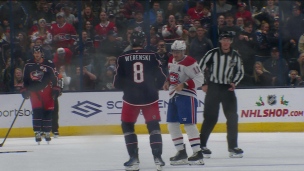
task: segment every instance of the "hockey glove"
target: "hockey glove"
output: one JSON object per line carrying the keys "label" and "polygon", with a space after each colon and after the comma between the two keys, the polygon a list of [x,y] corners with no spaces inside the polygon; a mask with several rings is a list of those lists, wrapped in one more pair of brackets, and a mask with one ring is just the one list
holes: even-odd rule
{"label": "hockey glove", "polygon": [[56,86],[52,88],[52,95],[53,99],[57,99],[61,93],[61,88],[57,86]]}
{"label": "hockey glove", "polygon": [[26,88],[22,88],[20,91],[20,93],[21,93],[23,98],[25,99],[29,99],[30,95],[30,93]]}

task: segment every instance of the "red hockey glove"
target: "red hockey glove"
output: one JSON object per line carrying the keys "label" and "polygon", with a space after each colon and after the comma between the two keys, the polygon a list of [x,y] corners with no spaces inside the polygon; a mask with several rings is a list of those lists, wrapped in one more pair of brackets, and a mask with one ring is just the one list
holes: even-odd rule
{"label": "red hockey glove", "polygon": [[57,86],[56,86],[52,88],[52,95],[53,99],[54,99],[58,98],[61,93],[61,88]]}
{"label": "red hockey glove", "polygon": [[26,88],[22,88],[20,91],[20,93],[21,93],[23,98],[25,99],[29,99],[30,95],[30,93]]}

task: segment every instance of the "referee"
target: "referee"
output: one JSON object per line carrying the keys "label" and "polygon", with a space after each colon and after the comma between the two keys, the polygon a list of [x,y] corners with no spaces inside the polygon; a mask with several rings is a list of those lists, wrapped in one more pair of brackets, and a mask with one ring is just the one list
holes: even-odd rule
{"label": "referee", "polygon": [[237,139],[238,137],[238,125],[237,102],[236,96],[234,91],[237,84],[242,80],[244,73],[243,64],[239,54],[235,50],[230,47],[233,41],[233,35],[228,32],[222,32],[219,37],[220,47],[215,48],[207,52],[200,62],[199,65],[201,69],[205,76],[205,79],[203,84],[202,89],[206,94],[205,98],[204,111],[204,120],[202,125],[200,137],[201,141],[201,147],[205,158],[209,158],[212,152],[206,147],[208,139],[213,129],[217,122],[219,113],[220,103],[222,103],[223,110],[227,121],[227,137],[228,145],[229,157],[234,158],[239,158],[243,157],[243,150],[238,147]]}

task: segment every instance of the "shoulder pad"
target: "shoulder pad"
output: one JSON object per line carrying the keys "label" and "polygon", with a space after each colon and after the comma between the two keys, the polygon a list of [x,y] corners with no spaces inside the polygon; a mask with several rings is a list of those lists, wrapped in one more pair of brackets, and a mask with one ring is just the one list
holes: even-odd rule
{"label": "shoulder pad", "polygon": [[48,60],[49,63],[53,63],[53,61],[52,60]]}

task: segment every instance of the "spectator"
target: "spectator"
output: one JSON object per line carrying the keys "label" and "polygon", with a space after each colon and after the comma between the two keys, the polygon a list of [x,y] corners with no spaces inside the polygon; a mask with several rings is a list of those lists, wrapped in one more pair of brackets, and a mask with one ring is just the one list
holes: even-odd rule
{"label": "spectator", "polygon": [[286,23],[285,31],[286,37],[287,40],[291,43],[297,46],[297,44],[299,40],[300,37],[304,32],[302,28],[304,28],[304,16],[302,12],[301,14],[301,10],[299,6],[294,6],[293,9],[292,13],[293,15]]}
{"label": "spectator", "polygon": [[242,32],[244,29],[244,19],[240,17],[238,18],[237,18],[236,22],[236,26],[239,27]]}
{"label": "spectator", "polygon": [[270,56],[270,51],[271,45],[269,39],[269,24],[266,22],[262,22],[260,29],[256,30],[255,35],[256,33],[256,38],[258,45],[257,43],[257,48],[256,55],[263,57],[267,57]]}
{"label": "spectator", "polygon": [[246,76],[250,76],[250,78],[253,74],[253,68],[255,61],[255,57],[254,55],[256,54],[255,50],[256,50],[255,46],[257,46],[256,37],[253,31],[253,24],[250,22],[246,22],[244,26],[244,30],[240,32],[239,36],[235,39],[235,47],[238,51],[243,61],[243,63],[245,74],[244,81],[246,80]]}
{"label": "spectator", "polygon": [[[84,82],[80,82],[80,67],[76,67],[76,74],[73,76],[72,76],[70,84],[70,90],[73,91],[93,91],[95,88],[96,75],[95,75],[87,70],[85,66],[83,68],[83,75],[82,81]],[[83,89],[81,89],[81,84],[83,84]]]}
{"label": "spectator", "polygon": [[21,68],[15,68],[14,73],[14,92],[16,93],[20,93],[20,91],[23,86],[23,72]]}
{"label": "spectator", "polygon": [[88,38],[88,34],[87,31],[83,30],[81,36],[82,34],[82,44],[80,43],[80,39],[78,38],[74,43],[74,50],[73,48],[74,54],[80,54],[80,45],[82,45],[83,51],[84,53],[92,55],[95,53],[95,49],[94,46],[93,41],[89,36]]}
{"label": "spectator", "polygon": [[246,9],[247,6],[246,3],[242,2],[240,3],[238,3],[238,10],[235,15],[236,18],[243,18],[244,22],[244,23],[248,21],[252,22],[253,21],[251,12]]}
{"label": "spectator", "polygon": [[69,76],[70,74],[71,76],[71,71],[72,67],[71,69],[73,55],[72,51],[68,48],[58,48],[56,51],[55,55],[54,53],[53,63],[58,71],[61,66],[65,66],[65,70]]}
{"label": "spectator", "polygon": [[165,11],[164,16],[164,17],[166,21],[164,22],[168,22],[168,18],[172,15],[175,17],[176,17],[177,11],[173,3],[171,1],[170,4],[169,2]]}
{"label": "spectator", "polygon": [[82,22],[85,23],[87,23],[89,21],[92,26],[94,26],[98,24],[98,18],[94,15],[92,11],[92,7],[90,6],[85,6],[85,9],[84,7],[82,18],[83,18]]}
{"label": "spectator", "polygon": [[134,31],[142,31],[146,33],[147,33],[148,29],[147,31],[148,28],[146,28],[150,25],[144,21],[143,18],[143,13],[140,11],[136,11],[134,16],[134,20],[130,20],[130,22],[128,26],[129,27],[133,28]]}
{"label": "spectator", "polygon": [[52,42],[52,36],[46,25],[46,20],[42,18],[40,20],[39,18],[37,30],[32,33],[31,38],[32,42],[36,41],[37,38],[41,38],[43,41],[42,45],[43,44],[51,44]]}
{"label": "spectator", "polygon": [[235,10],[233,10],[233,6],[231,5],[226,3],[226,0],[217,0],[216,5],[216,11],[217,15],[219,15],[227,13],[231,13]]}
{"label": "spectator", "polygon": [[124,15],[127,19],[131,19],[135,18],[135,13],[136,11],[140,11],[142,13],[144,12],[144,8],[143,7],[140,3],[136,2],[136,0],[127,0],[127,2],[124,7],[123,11]]}
{"label": "spectator", "polygon": [[33,17],[33,23],[34,25],[39,24],[39,20],[43,18],[44,20],[45,18],[46,26],[49,27],[51,26],[51,24],[55,23],[55,17],[54,15],[49,8],[49,5],[47,3],[43,3],[40,10],[36,11],[35,10],[35,15]]}
{"label": "spectator", "polygon": [[123,51],[122,40],[117,37],[117,33],[113,30],[108,32],[107,37],[104,41],[102,41],[100,46],[97,50],[100,55],[99,59],[97,59],[101,62],[105,62],[106,57],[109,56],[119,56]]}
{"label": "spectator", "polygon": [[198,27],[196,31],[197,33],[197,37],[191,42],[190,47],[189,56],[193,57],[196,61],[200,61],[204,55],[205,54],[214,47],[210,39],[206,38],[205,33],[206,35],[207,30],[206,29],[202,27]]}
{"label": "spectator", "polygon": [[164,14],[163,8],[162,10],[160,7],[160,3],[156,1],[152,3],[154,4],[153,5],[152,9],[149,10],[148,13],[146,12],[145,15],[145,19],[146,17],[147,19],[148,15],[149,12],[149,18],[150,16],[149,20],[150,24],[148,25],[150,25],[156,22],[157,16],[157,15],[161,15],[162,17]]}
{"label": "spectator", "polygon": [[95,36],[94,32],[94,28],[91,22],[92,21],[85,21],[84,24],[85,24],[83,28],[83,31],[86,31],[88,38],[91,38],[89,39],[94,40]]}
{"label": "spectator", "polygon": [[67,5],[65,5],[62,9],[62,10],[64,13],[65,21],[70,24],[74,26],[77,21],[78,23],[78,19],[74,16],[75,15],[71,13],[72,11],[72,7],[71,7]]}
{"label": "spectator", "polygon": [[190,19],[190,16],[186,14],[185,16],[184,14],[183,22],[183,26],[182,24],[183,29],[187,30],[188,31],[192,26],[193,28],[193,25]]}
{"label": "spectator", "polygon": [[99,18],[100,16],[100,22],[99,24],[95,26],[94,31],[95,29],[95,47],[98,47],[100,42],[106,39],[107,35],[109,31],[117,31],[116,28],[115,23],[108,21],[108,15],[104,12],[100,12]]}
{"label": "spectator", "polygon": [[266,70],[268,70],[273,75],[272,80],[273,85],[276,86],[285,86],[288,74],[289,68],[288,64],[284,58],[280,57],[280,53],[278,48],[277,47],[273,47],[271,50],[271,59],[267,59],[263,64]]}
{"label": "spectator", "polygon": [[202,19],[204,15],[203,10],[203,2],[199,2],[199,1],[197,2],[195,7],[191,8],[187,11],[187,13],[190,17],[191,22],[192,21],[197,20],[201,20],[201,17]]}
{"label": "spectator", "polygon": [[264,6],[262,10],[265,10],[266,14],[267,12],[268,14],[272,19],[277,16],[279,16],[279,7],[275,5],[275,1],[273,0],[267,0],[267,5],[265,8]]}
{"label": "spectator", "polygon": [[115,90],[114,85],[113,87],[113,83],[115,72],[113,69],[114,68],[108,67],[105,72],[105,74],[101,83],[100,88],[101,90],[108,91]]}
{"label": "spectator", "polygon": [[237,26],[234,24],[234,15],[231,13],[227,13],[225,17],[225,21],[226,23],[219,31],[221,32],[219,33],[224,32],[230,32],[233,36],[235,38],[240,33],[241,29]]}
{"label": "spectator", "polygon": [[161,67],[166,76],[168,75],[168,64],[169,58],[171,54],[168,52],[167,51],[165,45],[165,41],[163,40],[161,40],[158,42],[157,53],[159,55],[159,59],[161,63]]}
{"label": "spectator", "polygon": [[181,25],[177,25],[176,22],[175,17],[172,15],[170,15],[168,20],[168,24],[163,26],[162,31],[162,35],[166,43],[172,43],[176,40],[181,39],[181,37],[183,33],[182,27]]}
{"label": "spectator", "polygon": [[202,26],[203,27],[207,29],[208,31],[211,27],[212,23],[212,19],[210,5],[204,5],[203,8],[203,16],[200,21]]}
{"label": "spectator", "polygon": [[298,67],[297,68],[300,74],[301,80],[303,80],[304,82],[304,53],[301,53],[299,56],[297,62],[298,60]]}
{"label": "spectator", "polygon": [[53,39],[53,47],[56,49],[60,47],[66,48],[70,48],[73,46],[74,40],[73,38],[76,37],[76,31],[73,25],[70,24],[65,21],[64,14],[63,12],[60,12],[56,14],[56,23],[54,24],[52,24],[50,31],[52,35]]}
{"label": "spectator", "polygon": [[279,30],[280,26],[279,17],[275,17],[274,20],[273,26],[270,28],[269,33],[269,40],[272,47],[274,46],[278,46],[279,42],[280,32]]}
{"label": "spectator", "polygon": [[152,27],[153,27],[157,30],[157,34],[161,36],[159,37],[162,38],[162,28],[165,24],[164,22],[163,15],[161,14],[157,14],[157,16],[156,20],[153,24]]}
{"label": "spectator", "polygon": [[131,45],[131,41],[130,38],[133,32],[133,28],[128,28],[126,32],[125,37],[123,39],[123,43],[122,41],[123,45],[123,49],[124,48],[123,52],[125,52],[132,49]]}
{"label": "spectator", "polygon": [[272,74],[264,68],[262,62],[258,61],[256,63],[255,61],[253,72],[253,85],[256,86],[262,87],[267,86],[272,86]]}
{"label": "spectator", "polygon": [[193,25],[197,30],[197,28],[202,26],[200,20],[195,20],[193,21]]}
{"label": "spectator", "polygon": [[300,76],[298,75],[298,71],[294,70],[290,70],[289,73],[288,77],[289,77],[287,84],[287,86],[294,87],[298,86],[301,81],[302,81]]}
{"label": "spectator", "polygon": [[63,89],[63,91],[68,91],[70,86],[71,77],[67,75],[66,71],[65,70],[65,66],[63,65],[59,67],[59,73],[62,77],[63,79],[63,86],[64,84]]}
{"label": "spectator", "polygon": [[[189,52],[191,43],[197,36],[197,31],[196,27],[191,27],[188,32],[188,34],[185,42],[187,47],[186,50],[187,51],[186,54],[190,54],[187,52]],[[189,55],[192,57],[194,56]]]}

